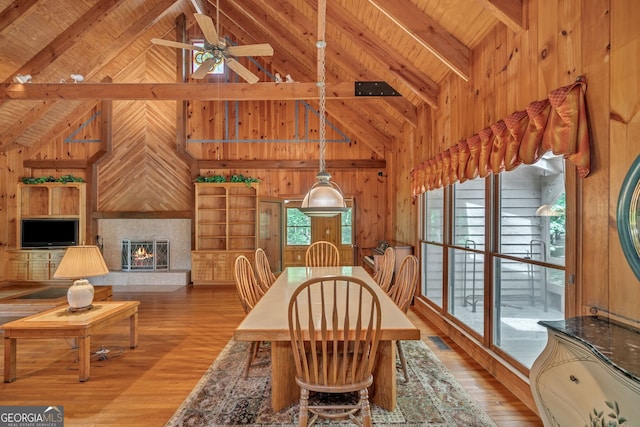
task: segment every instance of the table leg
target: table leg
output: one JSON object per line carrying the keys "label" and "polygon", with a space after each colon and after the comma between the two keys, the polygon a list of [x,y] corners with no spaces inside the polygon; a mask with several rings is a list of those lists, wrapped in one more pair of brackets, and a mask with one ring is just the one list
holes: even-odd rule
{"label": "table leg", "polygon": [[136,348],[138,345],[138,312],[136,311],[130,318],[130,348]]}
{"label": "table leg", "polygon": [[396,348],[395,341],[380,341],[377,356],[375,369],[373,373],[374,382],[370,389],[370,397],[372,402],[389,411],[394,410],[396,405]]}
{"label": "table leg", "polygon": [[13,381],[16,379],[17,347],[17,339],[15,338],[5,337],[4,342],[4,382],[8,383]]}
{"label": "table leg", "polygon": [[90,378],[90,362],[91,356],[90,352],[91,338],[91,334],[83,337],[78,337],[77,341],[78,343],[79,365],[79,381],[82,382],[88,381]]}
{"label": "table leg", "polygon": [[298,400],[300,395],[300,390],[295,381],[295,367],[290,341],[273,341],[271,344],[271,366],[272,408],[274,412],[277,412]]}

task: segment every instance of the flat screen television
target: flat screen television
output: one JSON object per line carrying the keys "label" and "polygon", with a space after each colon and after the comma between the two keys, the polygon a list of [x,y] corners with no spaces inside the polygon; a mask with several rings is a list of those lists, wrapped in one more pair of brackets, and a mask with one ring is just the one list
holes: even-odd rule
{"label": "flat screen television", "polygon": [[79,223],[78,219],[23,219],[21,223],[21,248],[57,248],[78,245],[78,233]]}

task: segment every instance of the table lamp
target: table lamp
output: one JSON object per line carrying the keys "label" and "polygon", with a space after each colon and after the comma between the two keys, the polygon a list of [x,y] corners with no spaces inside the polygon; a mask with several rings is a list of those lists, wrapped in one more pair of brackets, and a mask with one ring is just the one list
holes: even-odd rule
{"label": "table lamp", "polygon": [[54,278],[67,279],[75,279],[74,283],[69,288],[67,292],[67,298],[69,305],[71,311],[77,310],[86,309],[91,308],[94,295],[94,287],[84,278],[108,274],[109,271],[98,247],[89,245],[77,245],[68,247],[54,275]]}

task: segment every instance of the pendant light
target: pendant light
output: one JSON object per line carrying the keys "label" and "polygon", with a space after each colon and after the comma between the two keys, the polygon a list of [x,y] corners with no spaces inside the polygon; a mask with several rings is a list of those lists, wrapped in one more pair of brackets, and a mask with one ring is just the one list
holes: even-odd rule
{"label": "pendant light", "polygon": [[326,44],[325,40],[326,20],[326,0],[319,0],[318,9],[318,40],[316,44],[318,51],[318,58],[317,62],[318,70],[319,112],[320,170],[316,177],[318,181],[313,184],[303,200],[300,210],[308,216],[318,216],[329,217],[337,215],[348,210],[345,203],[343,194],[338,185],[330,180],[331,176],[326,170],[325,152],[326,146],[326,93],[325,50]]}

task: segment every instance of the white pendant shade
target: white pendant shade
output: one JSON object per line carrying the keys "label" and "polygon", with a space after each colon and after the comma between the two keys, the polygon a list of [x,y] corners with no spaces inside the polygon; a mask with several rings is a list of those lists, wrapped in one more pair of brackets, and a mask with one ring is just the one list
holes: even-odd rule
{"label": "white pendant shade", "polygon": [[318,180],[311,188],[304,198],[300,210],[308,216],[320,216],[329,217],[337,215],[343,212],[347,211],[343,196],[338,186],[330,181],[331,174],[324,172],[317,175]]}

